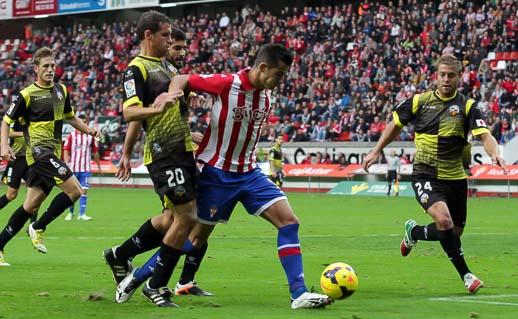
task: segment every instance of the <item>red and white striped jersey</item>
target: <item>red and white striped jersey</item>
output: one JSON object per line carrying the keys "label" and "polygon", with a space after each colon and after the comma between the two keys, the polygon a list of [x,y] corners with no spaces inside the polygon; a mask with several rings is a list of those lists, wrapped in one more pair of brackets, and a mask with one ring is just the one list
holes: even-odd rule
{"label": "red and white striped jersey", "polygon": [[76,130],[75,130],[67,136],[63,149],[70,152],[71,159],[69,164],[67,163],[73,172],[91,172],[91,166],[92,152],[97,153],[98,151],[98,145],[96,140],[90,135],[82,133]]}
{"label": "red and white striped jersey", "polygon": [[212,109],[209,126],[197,151],[197,159],[211,166],[227,171],[236,172],[247,172],[256,167],[256,147],[262,126],[267,118],[270,110],[270,91],[265,89],[257,89],[253,87],[248,78],[249,69],[244,69],[235,74],[224,75],[220,74],[206,75],[190,75],[189,80],[189,88],[193,91],[205,92],[213,95],[215,100]]}

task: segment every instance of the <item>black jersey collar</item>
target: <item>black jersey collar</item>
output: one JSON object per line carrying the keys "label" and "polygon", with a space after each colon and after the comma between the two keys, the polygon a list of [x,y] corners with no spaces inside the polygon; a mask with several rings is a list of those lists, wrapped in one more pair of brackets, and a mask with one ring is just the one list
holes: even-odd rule
{"label": "black jersey collar", "polygon": [[44,89],[52,89],[54,86],[54,82],[52,85],[48,86],[39,85],[37,82],[33,82],[35,83],[33,84],[39,88]]}
{"label": "black jersey collar", "polygon": [[162,61],[161,60],[160,58],[153,57],[140,54],[138,56],[144,59],[153,61],[158,62]]}

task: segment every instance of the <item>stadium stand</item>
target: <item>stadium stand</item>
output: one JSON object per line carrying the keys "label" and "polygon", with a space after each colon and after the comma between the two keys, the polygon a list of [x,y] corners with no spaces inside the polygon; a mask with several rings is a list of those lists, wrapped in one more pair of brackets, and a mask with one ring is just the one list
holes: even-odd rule
{"label": "stadium stand", "polygon": [[[307,7],[287,7],[275,15],[258,7],[246,7],[228,16],[223,12],[210,16],[205,14],[176,20],[174,24],[187,32],[190,40],[186,73],[233,72],[251,64],[260,46],[267,42],[283,43],[296,53],[295,63],[284,83],[273,94],[273,111],[261,136],[261,141],[272,141],[281,133],[286,141],[376,141],[390,119],[393,106],[414,93],[433,88],[433,63],[441,53],[452,53],[462,59],[464,66],[460,90],[478,101],[478,106],[487,118],[493,134],[500,143],[505,143],[518,133],[517,99],[518,95],[517,71],[518,65],[518,50],[515,39],[518,28],[516,3],[512,0],[474,4],[470,2],[423,2],[412,0],[386,3],[364,1],[358,6],[348,3],[337,6]],[[31,54],[42,45],[51,46],[58,54],[58,76],[71,93],[77,111],[86,113],[92,118],[120,116],[122,95],[120,91],[121,73],[138,50],[138,41],[135,36],[135,25],[128,22],[97,25],[74,24],[64,28],[58,26],[43,32],[28,32],[25,39],[8,39],[0,41],[0,103],[8,106],[12,92],[32,81]],[[206,129],[209,109],[205,106],[191,111],[191,127],[195,132]],[[117,156],[124,134],[104,139],[104,157]],[[399,136],[399,140],[413,140],[413,128],[408,126]]]}

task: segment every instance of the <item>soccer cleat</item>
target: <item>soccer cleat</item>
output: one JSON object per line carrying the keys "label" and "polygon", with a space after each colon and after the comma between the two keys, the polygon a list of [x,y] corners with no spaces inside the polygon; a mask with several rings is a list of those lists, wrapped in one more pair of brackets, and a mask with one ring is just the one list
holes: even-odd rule
{"label": "soccer cleat", "polygon": [[112,274],[114,280],[117,285],[132,271],[132,265],[130,260],[123,261],[119,261],[116,257],[115,252],[116,247],[111,247],[113,248],[108,248],[103,251],[103,257],[106,263],[110,267]]}
{"label": "soccer cleat", "polygon": [[47,249],[45,245],[43,243],[43,230],[36,230],[32,227],[34,223],[31,223],[28,228],[29,230],[29,236],[35,249],[42,253],[47,253]]}
{"label": "soccer cleat", "polygon": [[155,289],[149,287],[149,280],[144,286],[142,292],[144,296],[158,307],[180,307],[172,302],[171,299],[172,291],[167,287],[163,287]]}
{"label": "soccer cleat", "polygon": [[69,221],[73,220],[73,215],[72,213],[68,213],[65,218],[65,221]]}
{"label": "soccer cleat", "polygon": [[135,271],[140,268],[136,268],[130,273],[117,285],[115,299],[117,303],[124,303],[130,300],[132,296],[138,287],[143,283],[133,276]]}
{"label": "soccer cleat", "polygon": [[468,273],[464,275],[464,282],[465,286],[469,292],[469,293],[473,294],[477,293],[478,290],[484,286],[483,282],[474,275],[472,273]]}
{"label": "soccer cleat", "polygon": [[334,302],[334,300],[328,296],[316,293],[309,292],[305,292],[295,299],[292,299],[291,304],[291,308],[294,309],[320,308],[323,308],[328,305]]}
{"label": "soccer cleat", "polygon": [[214,294],[210,292],[206,291],[202,289],[198,286],[196,281],[191,281],[186,284],[183,285],[178,282],[175,287],[174,291],[177,296],[182,295],[186,295],[205,296],[213,296]]}
{"label": "soccer cleat", "polygon": [[417,225],[416,221],[412,220],[407,220],[404,225],[405,231],[404,237],[402,241],[401,242],[400,247],[401,255],[404,256],[408,256],[411,251],[413,246],[417,245],[417,241],[413,240],[411,234],[413,228]]}
{"label": "soccer cleat", "polygon": [[0,266],[10,266],[10,264],[6,262],[5,258],[5,254],[4,252],[0,250]]}
{"label": "soccer cleat", "polygon": [[77,220],[84,221],[88,221],[92,220],[92,217],[85,215],[79,215],[77,219]]}

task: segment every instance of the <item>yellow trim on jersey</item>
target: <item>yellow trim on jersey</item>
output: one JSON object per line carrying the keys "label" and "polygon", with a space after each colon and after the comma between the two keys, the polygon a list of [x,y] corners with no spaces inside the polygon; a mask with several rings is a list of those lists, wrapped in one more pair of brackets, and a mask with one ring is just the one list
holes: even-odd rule
{"label": "yellow trim on jersey", "polygon": [[393,120],[396,126],[400,128],[402,128],[404,126],[400,121],[399,116],[395,110],[393,113]]}
{"label": "yellow trim on jersey", "polygon": [[62,179],[55,177],[54,178],[54,179],[56,183],[56,185],[59,185],[63,183],[64,181]]}
{"label": "yellow trim on jersey", "polygon": [[[452,97],[446,98],[441,97],[438,90],[435,90],[434,92],[437,98],[442,101],[445,102],[452,100],[452,99],[456,98],[457,94],[457,91],[455,91],[454,95]],[[466,113],[467,115],[467,112]]]}
{"label": "yellow trim on jersey", "polygon": [[466,112],[465,110],[466,115],[466,117],[469,113],[471,109],[471,108],[475,101],[472,99],[468,99],[468,101],[466,103]]}
{"label": "yellow trim on jersey", "polygon": [[415,94],[412,100],[412,114],[416,114],[418,110],[419,104],[419,100],[420,94]]}
{"label": "yellow trim on jersey", "polygon": [[6,114],[7,115],[4,115],[3,119],[7,124],[11,125],[16,121],[12,119]]}
{"label": "yellow trim on jersey", "polygon": [[486,133],[490,133],[490,131],[486,128],[482,127],[484,128],[480,128],[474,129],[471,131],[474,136],[476,136]]}
{"label": "yellow trim on jersey", "polygon": [[130,62],[129,66],[136,66],[140,69],[144,82],[146,81],[148,76],[147,71],[144,65],[139,61],[134,60]]}
{"label": "yellow trim on jersey", "polygon": [[26,92],[27,88],[20,91],[20,93],[24,99],[26,103],[26,109],[28,109],[30,104],[30,96],[28,92],[27,91]]}
{"label": "yellow trim on jersey", "polygon": [[68,93],[67,89],[65,85],[60,83],[60,84],[62,88],[64,93],[64,97],[67,98],[68,94]]}
{"label": "yellow trim on jersey", "polygon": [[75,113],[73,110],[71,112],[67,113],[64,114],[64,118],[67,119],[74,117]]}
{"label": "yellow trim on jersey", "polygon": [[138,96],[133,96],[133,97],[127,100],[123,103],[123,108],[126,108],[131,106],[136,105],[139,107],[141,107],[143,106],[143,102],[140,100]]}
{"label": "yellow trim on jersey", "polygon": [[172,210],[174,206],[173,202],[167,197],[168,196],[164,194],[163,199],[164,197],[164,202],[163,204],[164,208]]}

